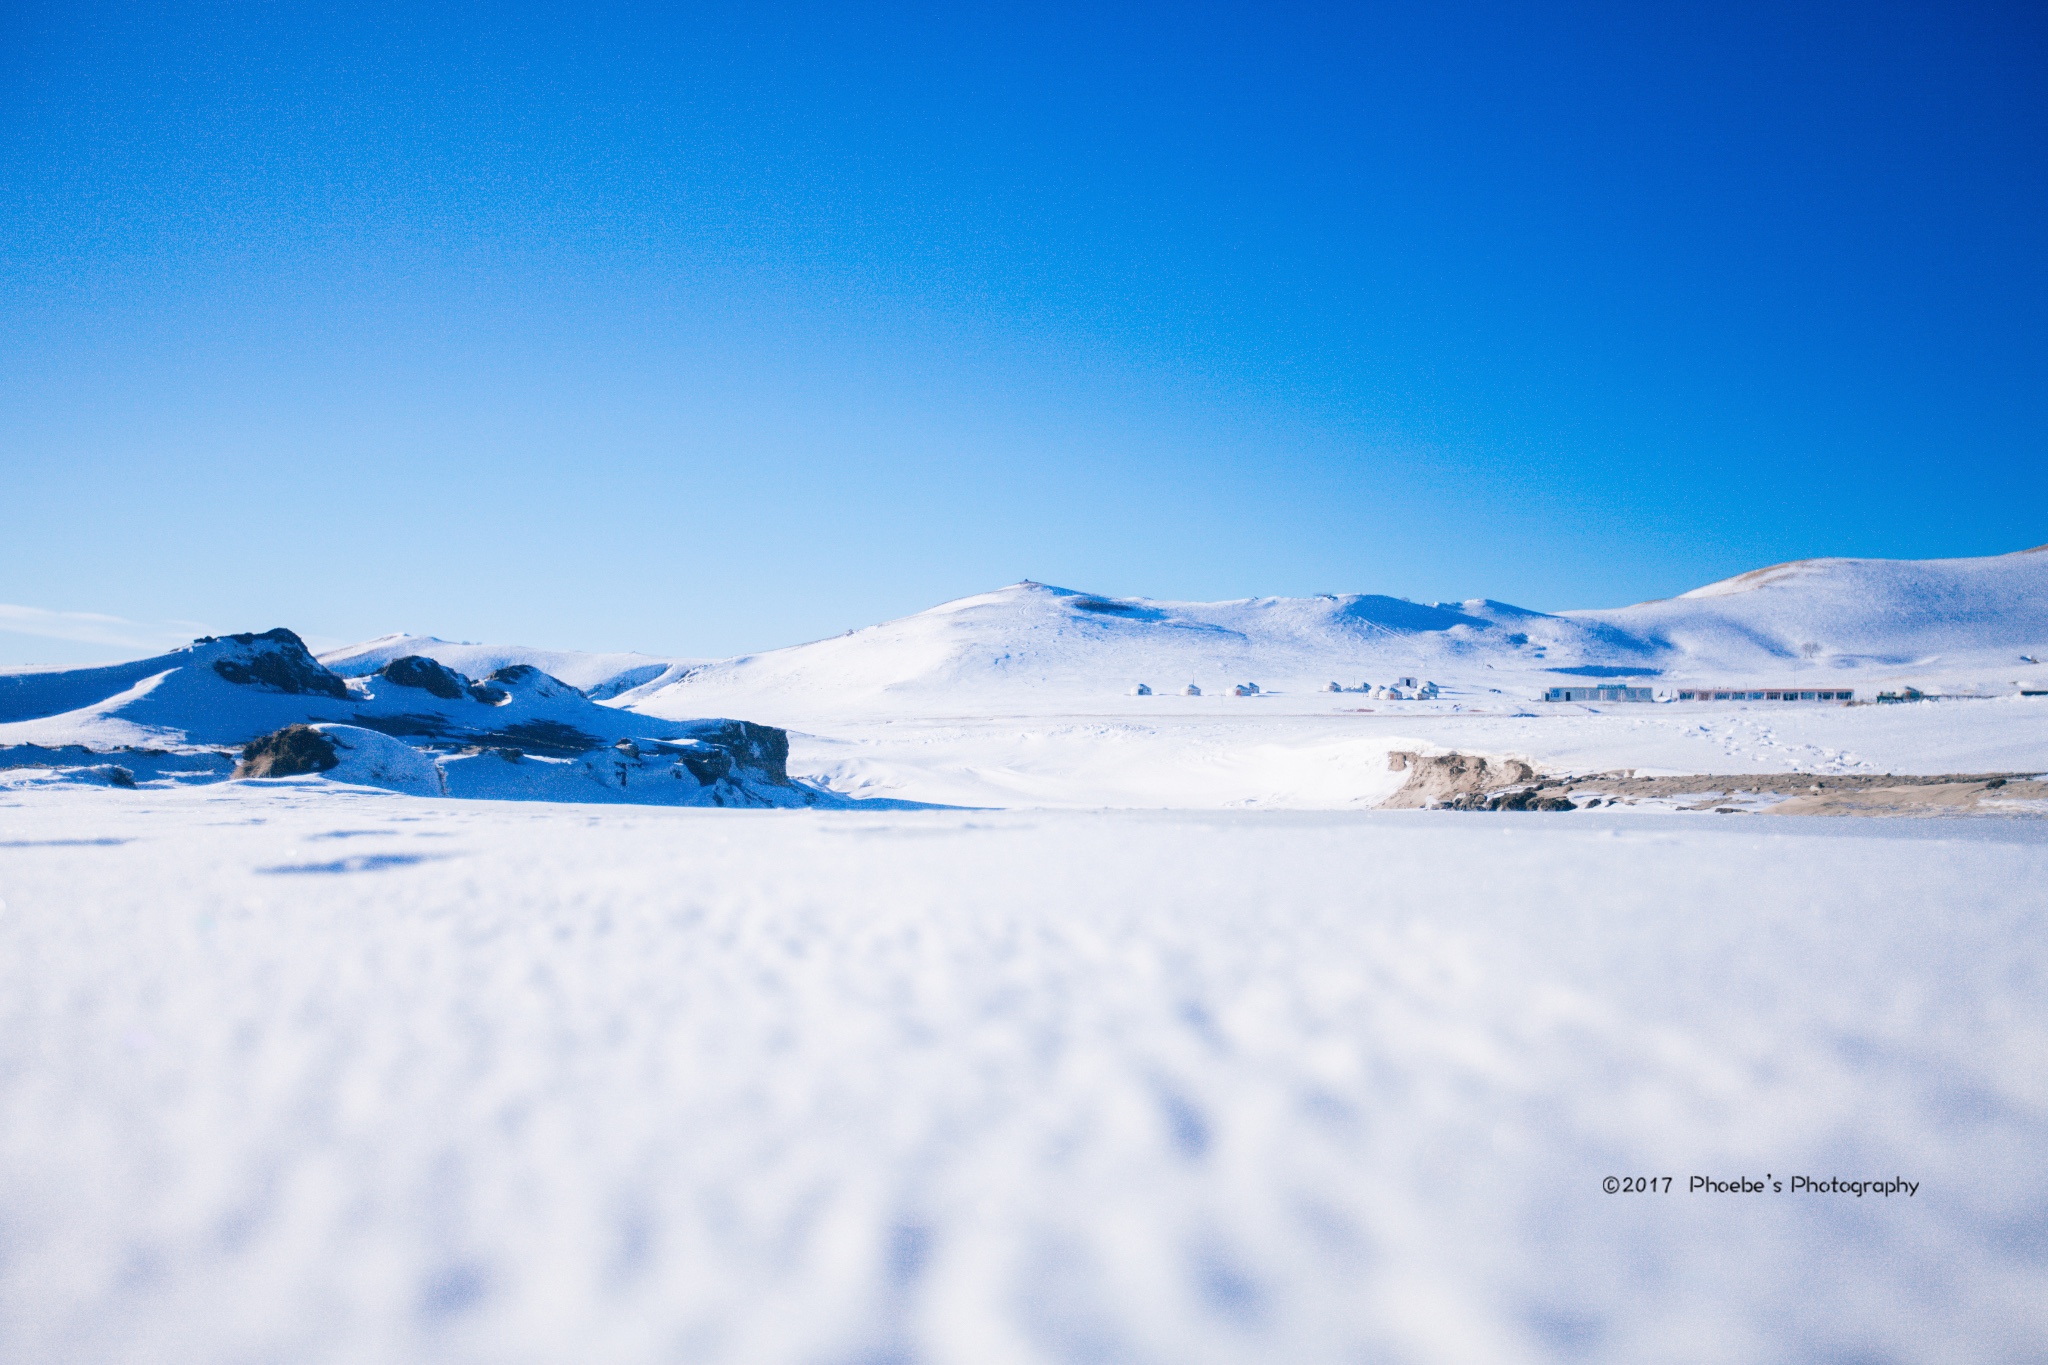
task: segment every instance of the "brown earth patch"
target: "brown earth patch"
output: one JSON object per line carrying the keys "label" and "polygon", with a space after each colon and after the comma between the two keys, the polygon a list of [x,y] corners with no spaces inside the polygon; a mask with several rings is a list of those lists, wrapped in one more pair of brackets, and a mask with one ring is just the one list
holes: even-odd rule
{"label": "brown earth patch", "polygon": [[2026,803],[2048,802],[2048,781],[2030,773],[1904,775],[1888,774],[1707,774],[1640,777],[1630,770],[1591,774],[1540,773],[1524,760],[1457,753],[1427,756],[1398,751],[1389,756],[1389,769],[1410,773],[1405,785],[1381,807],[1396,809],[1571,810],[1652,803],[1695,810],[1744,811],[1781,815],[1921,815],[2029,812]]}

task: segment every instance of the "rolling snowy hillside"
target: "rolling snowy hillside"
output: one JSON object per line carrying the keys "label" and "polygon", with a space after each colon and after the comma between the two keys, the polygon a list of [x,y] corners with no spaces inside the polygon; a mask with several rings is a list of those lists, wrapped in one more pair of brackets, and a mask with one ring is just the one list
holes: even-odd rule
{"label": "rolling snowy hillside", "polygon": [[1382,596],[1352,595],[1204,603],[1109,598],[1027,582],[819,642],[709,664],[675,667],[620,699],[651,714],[692,714],[708,706],[795,718],[840,712],[930,715],[1048,700],[1097,705],[1142,682],[1156,693],[1177,693],[1190,683],[1209,693],[1243,682],[1295,695],[1409,677],[1436,680],[1452,693],[1530,699],[1565,681],[1625,677],[1667,686],[1678,681],[1819,680],[1869,691],[1898,680],[2010,692],[2021,678],[2048,676],[2021,656],[2048,657],[2048,552],[2036,550],[1988,558],[1936,561],[1812,560],[1761,570],[1672,599],[1613,610],[1545,614],[1486,599],[1424,605]]}
{"label": "rolling snowy hillside", "polygon": [[1815,559],[1772,566],[1699,588],[1676,598],[1616,610],[1566,613],[1573,620],[1615,627],[1696,673],[1760,674],[1815,667],[1873,673],[1881,677],[1920,670],[1940,675],[2011,677],[2022,655],[2048,659],[2048,546],[1994,557],[1921,561]]}

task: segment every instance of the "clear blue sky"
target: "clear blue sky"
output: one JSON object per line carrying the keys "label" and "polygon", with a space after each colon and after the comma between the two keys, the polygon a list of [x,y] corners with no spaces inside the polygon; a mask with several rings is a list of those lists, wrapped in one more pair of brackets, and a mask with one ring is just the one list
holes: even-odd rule
{"label": "clear blue sky", "polygon": [[292,628],[332,642],[403,628],[458,638],[715,655],[795,643],[1027,577],[1110,593],[1191,598],[1372,590],[1425,599],[1486,595],[1546,609],[1624,604],[1788,557],[1985,555],[2048,541],[2048,30],[2039,5],[1577,5],[601,7],[13,4],[0,8],[0,656],[0,662],[108,657],[195,629]]}

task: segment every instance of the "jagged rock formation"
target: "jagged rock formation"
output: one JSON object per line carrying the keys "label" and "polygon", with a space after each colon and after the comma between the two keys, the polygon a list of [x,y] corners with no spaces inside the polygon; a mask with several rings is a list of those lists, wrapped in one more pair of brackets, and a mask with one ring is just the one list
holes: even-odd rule
{"label": "jagged rock formation", "polygon": [[245,647],[245,651],[213,660],[213,670],[228,682],[244,686],[256,686],[291,695],[319,695],[344,700],[348,694],[344,681],[317,662],[295,632],[281,628],[259,634],[244,633],[221,637],[201,637],[194,644],[203,645],[229,642]]}

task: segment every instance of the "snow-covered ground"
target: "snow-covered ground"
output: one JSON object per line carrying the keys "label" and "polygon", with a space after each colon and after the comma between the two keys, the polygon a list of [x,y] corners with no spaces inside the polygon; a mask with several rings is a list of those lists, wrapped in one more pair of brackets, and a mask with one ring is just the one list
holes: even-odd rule
{"label": "snow-covered ground", "polygon": [[791,775],[849,795],[977,806],[1354,809],[1375,806],[1400,787],[1404,775],[1388,771],[1387,755],[1395,750],[1505,754],[1559,772],[1907,774],[1962,772],[2048,772],[2048,696],[1863,707],[1805,706],[1763,703],[1492,707],[1358,702],[1356,698],[1267,694],[1255,698],[1111,697],[1089,714],[1034,713],[887,718],[830,711],[778,715],[791,729]]}
{"label": "snow-covered ground", "polygon": [[[135,791],[55,787],[0,793],[0,1357],[39,1362],[503,1362],[2036,1361],[2048,1343],[2048,821],[1762,821],[1607,814],[713,811],[418,799],[308,780]],[[1912,1194],[1779,1192],[1792,1177],[1912,1181]],[[1671,1176],[1670,1192],[1604,1194],[1606,1177]],[[1691,1193],[1691,1177],[1764,1182],[1763,1193]]]}
{"label": "snow-covered ground", "polygon": [[[1562,814],[1375,810],[1407,780],[1391,753],[1493,755],[1555,774],[2048,773],[2048,646],[2048,553],[1960,562],[1807,561],[1620,611],[1542,614],[1484,600],[1426,605],[1368,596],[1173,604],[1022,584],[818,643],[717,663],[384,638],[314,659],[288,630],[224,637],[125,664],[0,673],[0,1360],[44,1362],[964,1362],[2024,1362],[2048,1356],[2048,822],[2033,784],[1948,783],[1910,819],[1842,820],[1600,808]],[[1948,693],[1911,705],[1543,703],[1544,688],[1597,678]],[[1800,783],[1682,805],[1866,812],[1907,808],[1886,786],[1814,793]],[[1855,1193],[1797,1190],[1794,1178],[1908,1182]],[[1607,1179],[1658,1178],[1656,1193],[1604,1192]]]}

